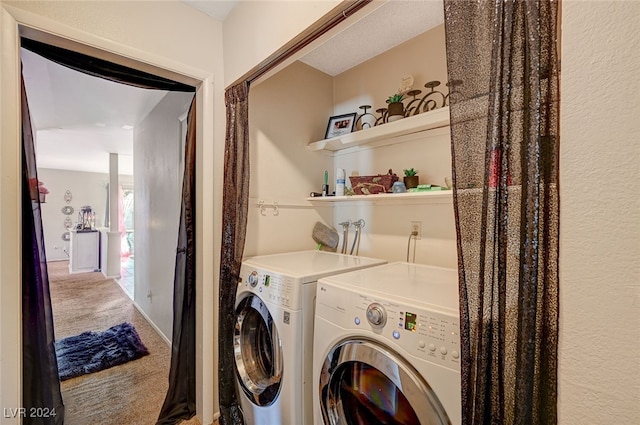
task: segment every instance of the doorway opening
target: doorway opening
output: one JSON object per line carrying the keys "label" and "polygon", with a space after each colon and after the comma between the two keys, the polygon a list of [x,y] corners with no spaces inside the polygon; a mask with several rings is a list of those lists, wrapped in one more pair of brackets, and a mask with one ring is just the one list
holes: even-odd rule
{"label": "doorway opening", "polygon": [[[134,221],[133,216],[136,209],[133,208],[133,200],[136,193],[140,192],[149,194],[152,191],[145,191],[146,187],[144,184],[141,186],[142,190],[136,190],[138,191],[131,190],[126,194],[122,193],[122,202],[119,203],[122,210],[118,215],[118,217],[121,221],[123,231],[120,232],[117,249],[118,261],[125,254],[128,258],[132,253],[132,249],[134,245],[133,237],[137,232],[133,232],[133,223]],[[193,93],[189,93],[184,96],[178,98],[178,102],[181,104],[178,105],[179,113],[176,113],[174,121],[175,121],[175,135],[169,138],[170,142],[171,143],[175,144],[179,134],[180,134],[180,129],[178,116],[191,101],[193,97]],[[177,196],[174,197],[175,204],[174,221],[175,222],[179,222],[180,212],[180,205],[182,201],[182,196],[180,196],[181,190],[180,188],[176,187],[173,194]],[[171,308],[173,289],[173,280],[170,278],[170,286],[168,291],[168,296],[164,296],[168,301],[169,309],[161,308],[166,312],[168,311],[169,320],[171,317]],[[175,255],[176,249],[175,249],[177,242],[174,240],[173,247],[169,249],[170,254],[168,260],[170,261],[165,261],[151,255],[148,257],[153,257],[156,261],[160,261],[163,263],[170,263],[175,260]],[[167,340],[171,338],[171,322],[169,321],[168,329],[158,329],[161,327],[150,320],[150,321],[152,325],[164,335]],[[155,107],[145,115],[144,120],[148,119],[165,99],[169,97],[168,94],[163,96]],[[135,305],[141,311],[143,318],[148,319],[149,320],[153,314],[152,308],[146,315],[144,311],[144,306]],[[171,233],[174,239],[178,236],[177,224],[173,227],[175,227]],[[173,158],[176,160],[172,161],[168,160],[166,163],[173,162],[176,169],[181,162],[177,158]],[[127,223],[125,219],[125,211],[130,215],[129,223],[129,229],[127,229]],[[104,192],[95,187],[89,191],[94,191],[99,194],[104,193]],[[169,147],[169,152],[176,153],[175,145]],[[145,124],[145,120],[140,122],[148,127],[153,126],[153,122]],[[164,210],[168,209],[167,202],[161,202]],[[79,195],[80,190],[74,190],[78,195],[76,195],[80,200],[83,197]],[[153,197],[149,196],[146,200],[150,203],[153,202]],[[54,187],[53,182],[48,183],[50,190]],[[43,142],[43,140],[38,140],[37,134],[33,141]],[[144,252],[145,248],[143,245],[142,251],[140,250],[140,246],[138,246],[138,252],[143,252]],[[154,150],[162,152],[157,146],[153,146]],[[37,117],[38,113],[32,113],[32,117]],[[169,375],[167,367],[165,379],[166,382],[166,376]],[[159,405],[155,415],[160,412]],[[195,345],[195,333],[192,343]],[[149,295],[149,304],[151,304],[151,298]],[[170,192],[163,194],[170,196]],[[98,329],[87,329],[92,331]],[[38,108],[33,108],[34,112]],[[74,180],[84,180],[80,178]],[[49,201],[53,197],[49,196]],[[145,209],[150,211],[150,207]],[[144,202],[140,205],[145,206]],[[193,132],[195,138],[195,129]],[[163,156],[161,152],[159,156]],[[150,290],[148,294],[152,294]],[[159,296],[163,294],[155,294]],[[63,187],[58,189],[63,190]],[[146,418],[149,419],[156,419],[154,418]],[[111,215],[113,219],[114,214]],[[185,104],[184,100],[187,100]],[[174,185],[178,187],[178,184]],[[70,191],[67,188],[66,191]],[[152,220],[148,220],[150,223]],[[145,227],[141,228],[145,230]],[[170,352],[166,346],[168,352]],[[71,412],[74,409],[70,409]]]}

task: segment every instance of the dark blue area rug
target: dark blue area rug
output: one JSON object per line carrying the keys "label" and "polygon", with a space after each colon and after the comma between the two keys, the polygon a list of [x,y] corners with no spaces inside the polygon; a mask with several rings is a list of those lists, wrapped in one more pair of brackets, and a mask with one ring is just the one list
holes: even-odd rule
{"label": "dark blue area rug", "polygon": [[99,371],[134,360],[149,354],[133,325],[125,322],[110,328],[102,332],[87,332],[60,340],[55,342],[60,381]]}

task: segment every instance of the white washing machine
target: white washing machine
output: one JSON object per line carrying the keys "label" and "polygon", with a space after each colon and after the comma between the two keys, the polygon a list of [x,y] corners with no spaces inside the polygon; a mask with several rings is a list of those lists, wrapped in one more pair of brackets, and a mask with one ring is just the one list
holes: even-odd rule
{"label": "white washing machine", "polygon": [[315,317],[313,382],[314,424],[349,425],[380,424],[461,425],[460,351],[459,332],[458,279],[456,270],[399,262],[320,279],[317,285],[316,313]]}
{"label": "white washing machine", "polygon": [[317,280],[326,276],[387,263],[383,260],[318,251],[297,252],[253,257],[245,260],[241,267],[241,277],[236,296],[234,348],[239,401],[247,425],[294,425],[309,424],[313,422],[311,385],[314,303]]}

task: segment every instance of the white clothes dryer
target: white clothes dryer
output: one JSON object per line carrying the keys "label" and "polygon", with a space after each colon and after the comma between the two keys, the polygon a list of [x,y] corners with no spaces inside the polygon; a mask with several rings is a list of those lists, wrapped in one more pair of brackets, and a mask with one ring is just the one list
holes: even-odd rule
{"label": "white clothes dryer", "polygon": [[318,251],[303,251],[289,253],[259,256],[247,259],[241,265],[241,277],[236,294],[234,347],[238,395],[245,422],[249,425],[292,425],[311,424],[313,420],[311,378],[315,289],[319,278],[335,274],[383,264],[383,260]]}
{"label": "white clothes dryer", "polygon": [[449,269],[399,262],[320,279],[317,285],[317,292],[314,337],[313,387],[314,395],[314,424],[319,425],[360,425],[377,423],[411,425],[460,425],[461,419],[459,318],[457,272]]}

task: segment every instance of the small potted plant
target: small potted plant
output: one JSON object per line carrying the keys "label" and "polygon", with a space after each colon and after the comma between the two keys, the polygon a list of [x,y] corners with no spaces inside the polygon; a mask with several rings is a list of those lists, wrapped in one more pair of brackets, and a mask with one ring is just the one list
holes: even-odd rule
{"label": "small potted plant", "polygon": [[404,169],[404,175],[405,173],[404,182],[407,189],[408,189],[417,187],[419,183],[418,170],[413,169],[415,168],[412,168],[408,169]]}
{"label": "small potted plant", "polygon": [[402,94],[394,94],[387,99],[385,103],[388,103],[387,122],[395,121],[404,117],[404,106],[402,102],[404,95]]}

